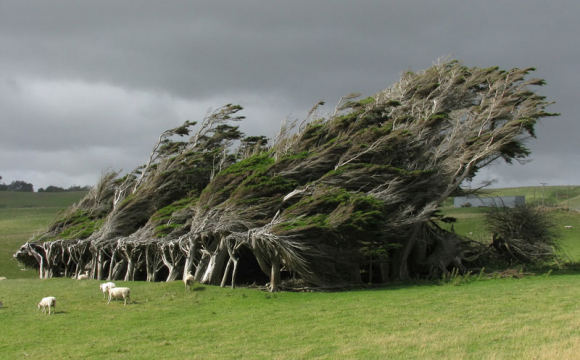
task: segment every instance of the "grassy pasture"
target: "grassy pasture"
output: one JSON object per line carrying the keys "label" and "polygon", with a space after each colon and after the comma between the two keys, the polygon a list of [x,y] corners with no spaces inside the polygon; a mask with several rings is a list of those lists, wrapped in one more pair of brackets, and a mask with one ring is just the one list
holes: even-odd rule
{"label": "grassy pasture", "polygon": [[575,210],[580,210],[580,186],[573,186],[546,186],[544,189],[542,186],[494,189],[489,189],[483,190],[484,196],[526,196],[526,203],[541,205],[543,201],[544,205],[555,206],[568,207]]}
{"label": "grassy pasture", "polygon": [[[121,300],[106,305],[96,280],[78,281],[60,278],[39,280],[35,271],[20,271],[12,257],[13,252],[36,231],[43,228],[61,208],[80,199],[81,195],[64,203],[56,197],[33,198],[34,194],[27,194],[30,206],[24,208],[16,196],[8,202],[0,193],[0,219],[0,275],[10,278],[0,283],[0,360],[24,358],[43,359],[98,358],[141,359],[162,358],[217,359],[576,359],[580,350],[580,291],[578,274],[539,275],[520,279],[473,280],[460,286],[422,282],[407,284],[394,284],[381,288],[336,293],[266,293],[247,288],[227,289],[196,284],[192,292],[184,292],[183,283],[116,282],[118,286],[130,286],[135,303],[124,307]],[[483,237],[487,236],[480,226],[484,210],[475,208],[454,209],[448,201],[442,212],[458,218],[455,228],[457,232]],[[573,229],[563,231],[563,245],[572,258],[580,261],[580,215],[574,212],[555,212],[559,226],[572,225]],[[50,317],[36,310],[36,304],[44,296],[55,296],[57,300],[56,314]]]}
{"label": "grassy pasture", "polygon": [[21,271],[16,261],[12,256],[20,246],[30,239],[33,234],[45,228],[58,212],[81,199],[87,192],[42,193],[22,192],[9,192],[1,191],[0,196],[0,275],[11,279],[18,278],[33,278],[38,276],[35,271]]}
{"label": "grassy pasture", "polygon": [[[182,283],[118,282],[117,286],[130,286],[135,304],[124,306],[120,300],[106,304],[95,280],[81,281],[60,278],[47,280],[29,279],[0,281],[0,297],[5,305],[0,311],[0,359],[32,358],[37,359],[101,358],[140,359],[388,359],[575,359],[580,349],[580,289],[577,275],[553,275],[514,279],[479,280],[458,286],[427,283],[396,285],[378,289],[330,293],[266,293],[250,289],[222,289],[218,287],[196,285],[192,292],[185,292]],[[56,314],[49,317],[36,310],[36,304],[43,296],[55,296],[57,300]]]}
{"label": "grassy pasture", "polygon": [[64,192],[58,193],[46,192],[42,193],[30,192],[14,192],[0,191],[0,209],[29,208],[36,208],[40,207],[45,208],[53,208],[59,210],[67,207],[83,198],[88,193],[84,191],[74,192]]}

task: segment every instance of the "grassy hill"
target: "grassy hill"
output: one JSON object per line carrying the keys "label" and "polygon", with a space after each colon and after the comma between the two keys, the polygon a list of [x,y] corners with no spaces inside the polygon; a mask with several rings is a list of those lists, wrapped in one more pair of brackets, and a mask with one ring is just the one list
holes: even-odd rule
{"label": "grassy hill", "polygon": [[[578,274],[540,274],[522,279],[471,279],[456,286],[451,283],[419,282],[362,290],[328,293],[266,293],[247,288],[227,289],[196,284],[193,291],[186,292],[182,283],[117,282],[117,286],[129,286],[132,290],[133,304],[124,307],[120,300],[107,305],[103,299],[96,280],[79,281],[63,278],[39,280],[35,271],[20,271],[10,255],[36,231],[43,227],[63,207],[80,199],[83,194],[4,194],[0,194],[0,240],[0,275],[10,278],[0,282],[0,319],[0,359],[32,358],[37,359],[73,358],[94,359],[111,358],[133,359],[156,358],[223,359],[418,359],[575,359],[580,349],[578,320],[580,316]],[[484,237],[488,235],[481,228],[483,208],[454,208],[448,201],[442,211],[457,218],[456,231]],[[562,237],[570,250],[579,249],[580,214],[575,212],[556,211],[558,223],[575,226]],[[49,317],[37,311],[36,304],[44,296],[55,296],[57,300],[56,314]]]}
{"label": "grassy hill", "polygon": [[[194,291],[186,292],[182,283],[117,282],[117,286],[130,286],[135,304],[124,306],[121,300],[105,304],[96,280],[78,281],[66,278],[6,280],[0,282],[0,298],[5,306],[0,311],[0,359],[32,358],[37,359],[97,359],[110,358],[135,359],[455,359],[575,359],[580,349],[578,321],[580,314],[578,275],[529,276],[523,279],[497,279],[473,281],[459,286],[424,283],[391,286],[369,290],[327,293],[267,293],[245,288],[232,289],[195,285]],[[56,314],[49,317],[36,310],[36,304],[43,296],[57,297]]]}
{"label": "grassy hill", "polygon": [[580,210],[580,186],[538,186],[536,187],[523,187],[513,188],[491,189],[484,190],[483,193],[489,196],[519,196],[524,195],[526,198],[526,203],[531,204],[542,205],[542,203],[547,206],[564,207],[576,210]]}
{"label": "grassy hill", "polygon": [[16,192],[0,191],[0,209],[11,209],[34,208],[50,208],[59,210],[68,206],[78,201],[88,193],[84,191],[74,192],[63,192],[57,193],[45,192],[41,193],[33,192]]}
{"label": "grassy hill", "polygon": [[27,278],[39,276],[33,271],[21,271],[16,261],[12,256],[20,246],[26,242],[36,232],[46,227],[59,211],[80,200],[87,192],[42,193],[22,192],[9,192],[1,191],[0,196],[0,276],[11,278]]}

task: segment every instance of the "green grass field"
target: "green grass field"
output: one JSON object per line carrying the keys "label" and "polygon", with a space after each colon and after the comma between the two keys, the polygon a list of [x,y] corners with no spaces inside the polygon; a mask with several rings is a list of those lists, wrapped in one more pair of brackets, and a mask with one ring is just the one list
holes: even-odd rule
{"label": "green grass field", "polygon": [[11,279],[18,278],[29,278],[38,276],[35,271],[22,271],[12,256],[22,244],[29,240],[31,236],[45,228],[58,212],[81,199],[87,192],[43,193],[21,192],[10,192],[0,191],[0,275]]}
{"label": "green grass field", "polygon": [[526,196],[526,203],[530,204],[555,206],[566,207],[576,210],[580,210],[580,186],[546,186],[544,189],[541,185],[536,187],[522,187],[514,188],[492,189],[487,189],[482,192],[488,196]]}
{"label": "green grass field", "polygon": [[[182,282],[164,283],[117,283],[131,288],[134,304],[124,306],[121,300],[106,304],[95,280],[80,281],[64,278],[43,280],[35,279],[8,280],[0,282],[0,292],[4,305],[0,312],[0,359],[99,359],[103,358],[128,359],[575,359],[580,351],[580,312],[578,275],[554,275],[512,279],[478,280],[459,286],[429,283],[389,286],[381,289],[328,293],[266,293],[250,289],[225,289],[209,286],[194,286],[194,291],[185,292]],[[49,316],[37,311],[36,304],[43,296],[55,296],[57,300],[56,314]]]}
{"label": "green grass field", "polygon": [[[196,284],[193,291],[186,292],[182,283],[116,282],[117,286],[129,286],[132,290],[133,304],[125,306],[118,300],[107,306],[96,280],[78,281],[66,278],[38,279],[35,271],[21,271],[12,258],[13,252],[35,232],[42,229],[63,207],[81,198],[36,197],[30,193],[25,201],[13,196],[7,200],[0,191],[0,276],[9,277],[0,283],[0,359],[176,359],[515,359],[576,359],[580,350],[580,274],[561,271],[552,274],[542,273],[522,279],[474,279],[457,286],[432,282],[393,284],[381,288],[333,293],[266,293],[247,288],[227,289]],[[459,219],[455,226],[456,231],[484,237],[488,235],[481,229],[482,209],[455,209],[448,205],[442,211]],[[580,259],[579,213],[560,211],[556,213],[559,225],[573,225],[562,235],[566,251]],[[56,314],[49,316],[37,311],[36,304],[44,296],[55,296],[57,300]]]}
{"label": "green grass field", "polygon": [[14,192],[0,191],[0,209],[29,208],[50,208],[59,210],[68,206],[78,201],[88,193],[83,191],[77,192],[46,193],[24,192]]}

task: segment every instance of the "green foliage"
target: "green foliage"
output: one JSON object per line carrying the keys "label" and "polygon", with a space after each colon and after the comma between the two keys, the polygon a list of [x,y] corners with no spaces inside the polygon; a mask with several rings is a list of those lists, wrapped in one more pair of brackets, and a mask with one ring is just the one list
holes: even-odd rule
{"label": "green foliage", "polygon": [[508,143],[501,148],[502,157],[506,163],[511,164],[513,161],[513,159],[523,159],[530,155],[531,151],[521,143],[517,141],[513,141]]}
{"label": "green foliage", "polygon": [[367,105],[375,102],[376,100],[372,97],[368,97],[364,99],[361,99],[359,102],[360,105]]}
{"label": "green foliage", "polygon": [[440,122],[449,120],[449,114],[445,113],[439,113],[431,115],[426,119],[426,121],[430,126],[436,125]]}
{"label": "green foliage", "polygon": [[259,171],[264,172],[268,167],[274,163],[274,159],[268,154],[259,154],[243,160],[232,165],[220,173],[221,176],[230,175],[236,176],[245,174],[250,172]]}
{"label": "green foliage", "polygon": [[542,209],[528,205],[529,206],[517,206],[513,208],[503,207],[490,207],[485,218],[485,225],[489,232],[494,233],[492,245],[507,261],[523,263],[541,263],[554,260],[559,249],[559,243],[554,218],[551,213]]}
{"label": "green foliage", "polygon": [[324,134],[323,130],[325,130],[325,124],[322,122],[315,123],[309,123],[304,131],[301,138],[305,140],[313,138],[317,138]]}
{"label": "green foliage", "polygon": [[234,197],[239,196],[243,196],[248,193],[251,193],[254,198],[259,197],[267,197],[283,193],[292,189],[298,185],[298,181],[282,176],[269,176],[265,173],[257,172],[245,180],[234,192]]}
{"label": "green foliage", "polygon": [[472,281],[481,279],[483,272],[483,268],[482,271],[477,278],[472,275],[472,271],[469,271],[463,274],[461,274],[458,268],[454,268],[450,274],[442,273],[442,279],[440,280],[440,284],[450,284],[454,286],[458,286],[466,284]]}
{"label": "green foliage", "polygon": [[83,239],[87,238],[100,228],[103,223],[104,223],[104,219],[90,220],[88,219],[83,222],[69,226],[63,231],[58,235],[58,238],[67,240],[72,239]]}
{"label": "green foliage", "polygon": [[197,202],[198,198],[196,195],[191,197],[187,197],[176,201],[167,206],[160,209],[155,213],[152,216],[150,221],[155,222],[160,222],[169,220],[175,212],[194,205]]}
{"label": "green foliage", "polygon": [[33,184],[20,180],[16,180],[16,181],[11,182],[11,184],[7,185],[0,183],[0,192],[4,191],[23,192],[33,192],[34,190],[33,188]]}
{"label": "green foliage", "polygon": [[218,194],[222,197],[228,196],[239,187],[242,182],[246,182],[246,185],[253,185],[246,180],[251,177],[255,183],[255,179],[266,175],[270,166],[274,163],[274,159],[267,154],[257,154],[232,165],[218,173],[212,182],[202,191],[202,198],[205,196],[212,198],[212,194]]}
{"label": "green foliage", "polygon": [[283,156],[280,161],[280,162],[296,160],[302,160],[307,158],[311,153],[308,151],[300,151],[302,152],[294,153],[288,153]]}
{"label": "green foliage", "polygon": [[485,223],[489,232],[494,233],[505,239],[523,239],[528,242],[533,243],[543,243],[552,246],[557,246],[557,233],[555,229],[555,223],[551,212],[535,207],[529,206],[517,206],[512,208],[506,207],[490,207],[487,212]]}
{"label": "green foliage", "polygon": [[63,239],[67,240],[72,239],[84,239],[89,237],[94,232],[100,228],[104,221],[104,217],[108,214],[105,212],[95,212],[83,209],[80,209],[74,212],[65,212],[63,217],[56,219],[49,229],[57,231],[53,238],[58,239]]}
{"label": "green foliage", "polygon": [[154,236],[158,238],[166,236],[175,230],[184,227],[187,220],[187,216],[179,216],[177,213],[187,208],[194,206],[198,200],[198,196],[193,196],[181,199],[159,210],[149,219],[149,223],[154,227]]}
{"label": "green foliage", "polygon": [[285,213],[288,220],[278,225],[274,230],[280,232],[290,232],[294,233],[305,230],[311,231],[314,227],[319,231],[337,234],[342,238],[350,242],[355,242],[380,238],[382,232],[381,225],[385,218],[382,202],[372,197],[350,192],[343,189],[330,187],[325,190],[303,198],[298,202],[287,209]]}
{"label": "green foliage", "polygon": [[163,237],[168,235],[175,230],[181,228],[185,225],[181,223],[170,223],[168,224],[163,224],[155,227],[154,232],[154,237],[159,238]]}

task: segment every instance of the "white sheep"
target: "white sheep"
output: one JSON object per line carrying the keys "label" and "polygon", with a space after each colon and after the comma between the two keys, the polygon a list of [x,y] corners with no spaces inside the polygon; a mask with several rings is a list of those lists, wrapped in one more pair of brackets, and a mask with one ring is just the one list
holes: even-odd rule
{"label": "white sheep", "polygon": [[7,279],[6,277],[0,277],[0,281],[4,280],[8,280]]}
{"label": "white sheep", "polygon": [[108,305],[113,298],[118,299],[123,298],[124,300],[124,305],[126,305],[128,299],[130,304],[131,303],[130,296],[130,289],[125,287],[118,287],[120,288],[114,287],[116,288],[109,288],[108,291]]}
{"label": "white sheep", "polygon": [[108,282],[106,283],[100,284],[100,288],[103,293],[103,299],[105,299],[107,294],[108,294],[108,289],[110,288],[114,288],[115,286],[116,285],[112,282]]}
{"label": "white sheep", "polygon": [[38,304],[38,310],[40,310],[42,306],[42,312],[45,313],[46,311],[46,307],[48,307],[48,313],[50,316],[51,312],[51,307],[55,309],[53,310],[56,311],[55,306],[56,308],[56,298],[51,296],[52,297],[46,297],[41,300]]}
{"label": "white sheep", "polygon": [[77,276],[77,280],[88,280],[89,278],[88,272],[85,272],[85,274],[80,274]]}
{"label": "white sheep", "polygon": [[188,272],[188,273],[184,278],[183,280],[185,285],[185,289],[187,290],[191,290],[191,285],[192,285],[194,281],[194,276],[190,273],[192,272]]}
{"label": "white sheep", "polygon": [[570,225],[567,225],[566,224],[565,229],[571,229],[574,228]]}

